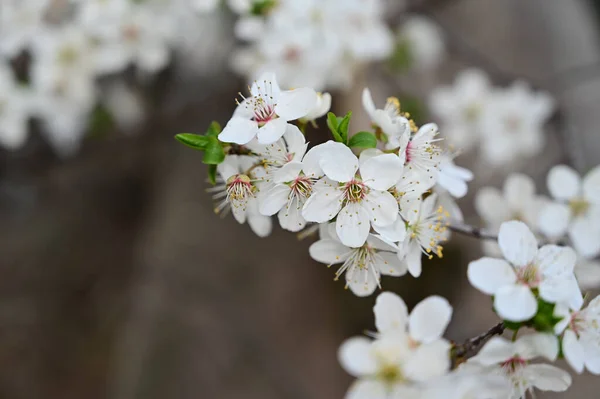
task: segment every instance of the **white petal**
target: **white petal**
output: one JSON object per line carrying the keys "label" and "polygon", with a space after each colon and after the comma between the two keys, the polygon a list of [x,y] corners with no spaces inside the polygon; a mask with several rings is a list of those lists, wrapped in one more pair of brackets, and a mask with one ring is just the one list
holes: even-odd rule
{"label": "white petal", "polygon": [[251,141],[258,133],[258,127],[257,123],[248,119],[237,117],[232,117],[218,136],[219,141],[228,143],[245,144]]}
{"label": "white petal", "polygon": [[404,367],[404,371],[407,377],[416,381],[426,381],[430,379],[440,377],[447,373],[450,368],[450,358],[449,354],[450,348],[450,344],[444,340],[437,340],[431,343],[421,345],[414,351],[412,355],[406,363]]}
{"label": "white petal", "polygon": [[577,255],[574,250],[569,247],[563,247],[555,245],[544,245],[538,252],[535,263],[539,266],[540,270],[545,277],[554,277],[570,275],[573,271],[577,260]]}
{"label": "white petal", "polygon": [[339,238],[342,243],[350,247],[360,247],[365,243],[369,233],[370,227],[369,215],[361,205],[357,203],[348,203],[339,213],[336,222],[336,231]]}
{"label": "white petal", "polygon": [[339,362],[346,372],[356,377],[374,374],[377,369],[377,363],[372,351],[372,341],[364,337],[356,337],[346,340],[340,347],[338,353]]}
{"label": "white petal", "polygon": [[422,343],[430,343],[442,337],[450,321],[452,314],[452,308],[446,299],[439,296],[431,296],[418,303],[412,311],[409,318],[409,330],[412,338]]}
{"label": "white petal", "polygon": [[581,189],[581,179],[577,172],[570,167],[565,165],[557,165],[551,169],[547,177],[547,184],[551,195],[555,198],[561,200],[567,200],[579,196]]}
{"label": "white petal", "polygon": [[395,276],[401,276],[407,273],[407,267],[405,263],[401,261],[395,253],[387,252],[379,252],[376,264],[379,270],[382,275]]}
{"label": "white petal", "polygon": [[312,244],[309,248],[309,253],[312,258],[317,261],[326,264],[335,264],[344,262],[348,258],[351,253],[350,249],[339,242],[331,239],[322,239]]}
{"label": "white petal", "polygon": [[536,333],[523,336],[518,339],[515,344],[516,351],[519,355],[519,356],[525,360],[531,360],[538,357],[544,357],[551,361],[555,361],[558,355],[559,349],[558,340],[555,335],[548,333]]}
{"label": "white petal", "polygon": [[538,216],[538,224],[540,231],[550,238],[561,238],[567,231],[571,216],[571,212],[567,204],[563,204],[550,202],[543,205]]}
{"label": "white petal", "polygon": [[276,118],[269,121],[263,126],[259,128],[257,134],[258,142],[261,144],[270,144],[275,142],[281,138],[285,132],[287,128],[287,123],[284,119],[280,118]]}
{"label": "white petal", "polygon": [[546,364],[532,364],[526,366],[523,370],[523,378],[530,382],[532,385],[541,390],[546,391],[562,392],[568,389],[571,384],[572,380],[571,376],[566,372],[554,366]]}
{"label": "white petal", "polygon": [[538,287],[539,291],[539,296],[546,301],[552,303],[564,303],[576,309],[582,304],[583,300],[579,287],[573,274],[565,276],[560,276],[543,280]]}
{"label": "white petal", "polygon": [[501,287],[514,284],[517,278],[513,268],[504,260],[486,257],[480,259],[469,263],[467,274],[469,282],[476,288],[486,294],[490,295],[494,295]]}
{"label": "white petal", "polygon": [[379,281],[374,272],[374,271],[369,268],[361,269],[355,267],[352,271],[352,273],[346,272],[346,281],[347,285],[350,289],[356,296],[363,297],[371,295],[379,285]]}
{"label": "white petal", "polygon": [[421,273],[422,269],[422,254],[421,249],[419,245],[416,241],[412,241],[407,247],[406,254],[404,260],[406,262],[407,268],[410,274],[414,277],[419,277]]}
{"label": "white petal", "polygon": [[386,191],[370,191],[363,200],[362,206],[368,214],[370,219],[374,225],[381,225],[385,226],[390,225],[398,219],[398,204],[392,194]]}
{"label": "white petal", "polygon": [[255,234],[260,237],[263,238],[271,234],[272,228],[272,221],[270,217],[257,214],[248,215],[248,223]]}
{"label": "white petal", "polygon": [[377,380],[367,379],[362,379],[354,382],[350,387],[344,398],[345,399],[389,399],[388,390],[384,384]]}
{"label": "white petal", "polygon": [[299,88],[294,90],[282,91],[280,94],[275,107],[275,112],[279,117],[288,121],[298,119],[308,114],[316,103],[317,99],[317,94],[312,88]]}
{"label": "white petal", "polygon": [[286,130],[283,136],[287,146],[288,153],[293,154],[293,161],[300,161],[304,155],[306,151],[307,145],[305,137],[297,126],[288,123]]}
{"label": "white petal", "polygon": [[320,160],[322,155],[327,152],[327,149],[332,145],[333,141],[328,141],[328,142],[312,147],[305,155],[302,160],[303,166],[303,170],[306,176],[314,178],[318,178],[324,175],[323,171],[320,166]]}
{"label": "white petal", "polygon": [[371,119],[373,119],[373,115],[376,109],[376,107],[373,101],[372,96],[369,89],[368,88],[364,88],[362,94],[362,103],[365,110]]}
{"label": "white petal", "polygon": [[271,95],[275,100],[279,98],[280,92],[280,88],[277,82],[275,74],[272,72],[265,72],[257,79],[253,83],[250,90],[252,96],[267,95]]}
{"label": "white petal", "polygon": [[372,225],[373,229],[387,240],[394,242],[401,242],[405,240],[406,234],[406,223],[399,216],[394,223],[384,226]]}
{"label": "white petal", "polygon": [[319,161],[319,165],[326,176],[335,181],[340,182],[347,182],[353,179],[358,168],[358,159],[347,146],[341,143],[332,142],[332,144],[328,144],[327,151],[322,154]]}
{"label": "white petal", "polygon": [[296,196],[294,199],[283,207],[278,214],[278,219],[282,228],[289,231],[293,232],[297,232],[303,229],[306,225],[306,221],[302,215],[302,209],[303,205]]}
{"label": "white petal", "polygon": [[517,221],[509,221],[501,225],[498,237],[498,242],[505,258],[514,265],[524,267],[533,261],[538,251],[537,240],[525,223]]}
{"label": "white petal", "polygon": [[383,292],[377,296],[375,305],[373,309],[375,318],[375,324],[379,333],[388,333],[394,331],[406,332],[406,330],[408,319],[408,311],[405,302],[397,295],[391,292]]}
{"label": "white petal", "polygon": [[395,185],[400,179],[402,175],[404,166],[402,161],[394,154],[384,154],[378,156],[372,157],[362,163],[360,167],[360,172],[364,183],[368,186],[376,190],[386,190]]}
{"label": "white petal", "polygon": [[285,204],[287,203],[289,194],[291,190],[288,186],[281,184],[276,184],[264,194],[260,196],[259,206],[259,210],[261,214],[267,216],[271,216],[280,211]]}
{"label": "white petal", "polygon": [[600,347],[594,335],[592,335],[589,340],[580,341],[584,347],[585,359],[585,366],[590,373],[596,375],[600,375]]}
{"label": "white petal", "polygon": [[300,173],[302,169],[302,163],[293,161],[287,163],[280,168],[274,173],[273,178],[274,183],[281,183],[290,182],[296,178]]}
{"label": "white petal", "polygon": [[583,181],[583,195],[585,199],[591,202],[596,204],[600,204],[600,164],[587,173]]}
{"label": "white petal", "polygon": [[333,186],[333,182],[325,180],[321,180],[313,185],[313,194],[309,197],[304,206],[302,212],[302,216],[308,221],[320,223],[326,222],[334,218],[341,209],[343,192],[342,192]]}
{"label": "white petal", "polygon": [[488,366],[495,365],[503,362],[511,358],[515,355],[515,348],[513,343],[501,337],[496,336],[491,338],[481,349],[479,352],[472,360],[483,365]]}
{"label": "white petal", "polygon": [[506,180],[503,188],[504,192],[504,196],[513,209],[520,209],[525,201],[535,196],[535,184],[532,178],[523,174],[516,173],[510,175]]}
{"label": "white petal", "polygon": [[525,321],[530,319],[537,313],[537,302],[529,287],[522,285],[505,285],[497,290],[494,299],[494,308],[500,317],[507,320],[517,322]]}
{"label": "white petal", "polygon": [[582,256],[590,259],[600,255],[600,225],[598,225],[598,221],[590,218],[579,217],[573,221],[568,230],[569,236],[577,252]]}
{"label": "white petal", "polygon": [[571,330],[566,330],[563,337],[562,344],[562,352],[566,360],[573,369],[579,374],[583,373],[584,367],[584,363],[585,355],[584,350],[582,346],[579,342],[575,333]]}

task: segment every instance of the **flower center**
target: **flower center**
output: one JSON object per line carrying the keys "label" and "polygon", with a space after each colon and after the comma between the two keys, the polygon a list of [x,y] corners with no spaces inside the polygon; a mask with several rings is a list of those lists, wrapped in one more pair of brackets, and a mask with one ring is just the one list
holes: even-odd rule
{"label": "flower center", "polygon": [[580,216],[585,214],[588,210],[590,205],[589,202],[583,199],[579,198],[580,199],[573,199],[569,201],[569,206],[574,216]]}
{"label": "flower center", "polygon": [[472,123],[476,121],[479,116],[481,108],[481,106],[480,105],[476,103],[472,103],[465,107],[463,111],[463,116],[466,121],[470,123]]}
{"label": "flower center", "polygon": [[67,66],[72,65],[76,61],[78,57],[78,53],[77,50],[72,47],[66,46],[61,49],[58,54],[58,59],[60,64]]}
{"label": "flower center", "polygon": [[389,384],[396,383],[404,380],[403,374],[400,369],[397,365],[389,364],[391,365],[384,365],[379,368],[377,374],[377,379],[381,380]]}
{"label": "flower center", "polygon": [[506,129],[510,132],[517,132],[521,128],[522,122],[520,117],[512,115],[514,116],[508,116],[504,118],[504,123],[506,127]]}
{"label": "flower center", "polygon": [[239,174],[230,177],[227,181],[226,184],[227,199],[235,206],[240,203],[247,201],[248,198],[253,196],[254,188],[249,177],[243,174]]}
{"label": "flower center", "polygon": [[538,286],[541,281],[541,277],[539,274],[538,266],[534,264],[530,264],[526,266],[517,270],[517,278],[519,282],[530,287],[530,288],[534,288]]}
{"label": "flower center", "polygon": [[129,26],[125,26],[122,30],[122,35],[125,40],[129,42],[133,42],[138,40],[140,33],[138,27],[134,25],[127,25]]}
{"label": "flower center", "polygon": [[292,192],[298,196],[307,198],[312,194],[313,179],[309,178],[305,176],[298,176],[290,185]]}
{"label": "flower center", "polygon": [[524,367],[526,364],[527,366],[527,361],[518,356],[516,356],[501,364],[501,366],[506,373],[508,374],[512,374]]}
{"label": "flower center", "polygon": [[344,192],[344,197],[347,201],[352,202],[359,202],[365,197],[368,192],[368,188],[364,184],[362,181],[354,179],[349,182],[345,183]]}

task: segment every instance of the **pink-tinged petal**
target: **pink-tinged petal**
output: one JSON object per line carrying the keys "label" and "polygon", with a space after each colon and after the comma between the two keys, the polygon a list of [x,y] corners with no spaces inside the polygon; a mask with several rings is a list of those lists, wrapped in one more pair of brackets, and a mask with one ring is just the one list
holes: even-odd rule
{"label": "pink-tinged petal", "polygon": [[369,214],[357,203],[348,203],[339,213],[336,222],[336,232],[342,243],[350,247],[360,247],[365,243],[369,233],[370,227]]}
{"label": "pink-tinged petal", "polygon": [[547,185],[551,195],[556,199],[563,200],[568,200],[579,196],[581,191],[581,180],[579,174],[569,166],[563,165],[557,165],[551,169],[547,177]]}
{"label": "pink-tinged petal", "polygon": [[383,292],[377,296],[375,305],[373,309],[375,318],[375,325],[379,333],[400,332],[405,333],[406,331],[408,320],[408,309],[401,297],[391,292]]}
{"label": "pink-tinged petal", "polygon": [[263,126],[258,129],[257,136],[258,142],[261,144],[270,144],[275,142],[281,138],[285,132],[287,128],[287,123],[284,119],[280,118],[276,118],[269,121]]}
{"label": "pink-tinged petal", "polygon": [[417,341],[423,343],[430,343],[442,337],[450,321],[452,314],[452,308],[447,300],[439,296],[431,296],[418,303],[412,311],[409,318],[409,329],[411,337]]}
{"label": "pink-tinged petal", "polygon": [[342,202],[343,192],[335,187],[333,182],[326,180],[321,180],[313,185],[313,194],[309,197],[304,205],[302,212],[302,216],[308,221],[312,222],[323,223],[333,219],[338,213],[342,206]]}
{"label": "pink-tinged petal", "polygon": [[317,101],[317,94],[312,88],[299,88],[287,91],[282,91],[279,96],[275,109],[276,114],[281,118],[289,121],[301,118],[308,114],[315,105]]}
{"label": "pink-tinged petal", "polygon": [[586,200],[595,204],[600,205],[600,165],[594,168],[588,172],[583,180],[583,195]]}
{"label": "pink-tinged petal", "polygon": [[302,163],[293,161],[287,163],[280,168],[274,173],[273,178],[274,183],[284,183],[292,181],[298,177],[303,167]]}
{"label": "pink-tinged petal", "polygon": [[327,264],[332,264],[343,263],[351,253],[350,249],[339,242],[335,240],[327,239],[322,239],[312,244],[309,248],[309,254],[316,261]]}
{"label": "pink-tinged petal", "polygon": [[512,285],[516,282],[517,278],[513,268],[504,260],[486,257],[480,259],[469,263],[467,274],[469,282],[476,288],[486,294],[493,295],[502,287],[508,285]]}
{"label": "pink-tinged petal", "polygon": [[371,188],[377,190],[386,190],[398,183],[402,175],[404,167],[403,162],[394,154],[384,154],[378,156],[372,157],[361,163],[360,172],[364,183]]}
{"label": "pink-tinged petal", "polygon": [[371,375],[377,371],[377,362],[372,350],[372,341],[364,337],[355,337],[347,340],[340,346],[338,353],[338,358],[341,365],[348,373],[356,377]]}
{"label": "pink-tinged petal", "polygon": [[500,317],[507,320],[517,322],[525,321],[530,319],[537,313],[537,302],[529,287],[522,285],[505,285],[497,290],[494,299],[494,308]]}
{"label": "pink-tinged petal", "polygon": [[358,166],[358,160],[349,148],[343,144],[335,142],[331,142],[331,144],[328,144],[327,151],[322,153],[320,157],[319,164],[325,175],[331,179],[338,182],[347,182],[354,179]]}
{"label": "pink-tinged petal", "polygon": [[242,145],[251,141],[258,133],[258,124],[254,121],[248,119],[237,117],[233,117],[227,124],[218,136],[218,139],[223,142],[230,143],[234,143]]}
{"label": "pink-tinged petal", "polygon": [[375,225],[380,225],[385,226],[390,225],[398,219],[398,204],[393,195],[386,191],[370,191],[363,200],[362,206],[369,216],[371,222]]}
{"label": "pink-tinged petal", "polygon": [[509,221],[502,224],[499,231],[498,242],[505,258],[511,263],[516,266],[523,267],[531,263],[534,259],[538,251],[537,240],[525,223],[517,221]]}
{"label": "pink-tinged petal", "polygon": [[566,360],[573,369],[579,374],[583,372],[585,365],[584,363],[585,359],[585,354],[584,349],[579,342],[575,333],[571,330],[567,330],[564,334],[562,341],[562,352]]}
{"label": "pink-tinged petal", "polygon": [[545,391],[562,392],[568,389],[572,382],[571,376],[563,370],[554,366],[546,364],[530,364],[525,367],[522,372],[522,376],[535,387],[541,390]]}
{"label": "pink-tinged petal", "polygon": [[289,186],[281,184],[277,184],[263,194],[262,191],[259,200],[259,212],[263,215],[267,216],[271,216],[275,214],[281,210],[284,205],[288,202],[288,197],[291,191]]}

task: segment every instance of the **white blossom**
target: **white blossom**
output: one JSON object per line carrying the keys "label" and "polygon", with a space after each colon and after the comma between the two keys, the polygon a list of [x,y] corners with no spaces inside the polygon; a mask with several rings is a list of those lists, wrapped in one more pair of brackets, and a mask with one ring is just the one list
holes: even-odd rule
{"label": "white blossom", "polygon": [[571,248],[552,245],[546,245],[539,249],[536,238],[524,223],[516,221],[502,223],[497,240],[505,259],[498,259],[485,257],[470,263],[468,269],[468,279],[473,286],[484,293],[494,296],[494,309],[502,319],[517,322],[529,320],[537,313],[538,307],[536,296],[532,290],[536,290],[544,301],[552,303],[565,303],[572,308],[579,308],[583,300],[573,273],[577,255]]}
{"label": "white blossom", "polygon": [[442,36],[437,25],[427,18],[419,16],[410,16],[402,25],[399,31],[399,40],[408,46],[409,58],[411,62],[411,67],[419,69],[423,68],[428,69],[437,67],[442,61],[445,54],[445,48]]}
{"label": "white blossom", "polygon": [[25,143],[27,136],[27,124],[30,111],[30,103],[28,94],[24,89],[20,88],[13,75],[10,66],[0,61],[0,146],[10,149],[16,149],[20,147]]}
{"label": "white blossom", "polygon": [[402,138],[410,136],[410,123],[408,119],[403,116],[400,111],[400,103],[398,99],[394,97],[389,97],[383,109],[377,109],[373,101],[369,88],[364,88],[362,95],[362,100],[363,106],[370,118],[373,124],[378,128],[386,135],[386,149],[400,148]]}

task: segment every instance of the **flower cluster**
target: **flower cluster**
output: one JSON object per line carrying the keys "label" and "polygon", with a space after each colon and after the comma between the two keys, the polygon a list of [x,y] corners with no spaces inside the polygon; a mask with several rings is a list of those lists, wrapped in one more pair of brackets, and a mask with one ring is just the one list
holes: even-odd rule
{"label": "flower cluster", "polygon": [[[143,105],[137,93],[121,79],[115,81],[114,76],[122,73],[134,66],[142,81],[166,67],[175,53],[189,57],[193,52],[188,39],[196,37],[205,30],[199,12],[205,10],[206,1],[182,0],[171,1],[157,0],[138,1],[128,0],[66,0],[62,1],[44,0],[3,0],[0,16],[0,145],[9,149],[18,149],[27,141],[28,121],[32,117],[40,120],[48,140],[59,152],[73,151],[88,128],[90,115],[101,104],[117,122],[129,127],[143,116]],[[203,46],[194,45],[201,51]]]}
{"label": "flower cluster", "polygon": [[[272,228],[270,216],[276,215],[282,228],[294,232],[319,230],[320,238],[309,248],[313,259],[328,265],[341,264],[335,279],[345,275],[346,286],[357,296],[371,295],[381,284],[381,275],[400,276],[407,272],[416,278],[421,274],[423,253],[429,258],[442,255],[442,243],[448,236],[446,225],[450,213],[441,206],[442,200],[452,204],[451,198],[463,196],[467,190],[467,181],[472,178],[471,172],[453,164],[452,157],[441,148],[436,125],[431,123],[418,127],[408,114],[402,112],[398,99],[390,98],[382,109],[376,107],[368,89],[362,94],[365,110],[372,120],[373,132],[362,131],[353,135],[349,134],[350,113],[343,117],[327,114],[327,122],[334,139],[309,148],[302,132],[317,118],[326,114],[332,100],[328,93],[316,93],[312,88],[280,89],[273,73],[267,73],[253,83],[248,96],[242,98],[232,117],[221,131],[208,133],[204,136],[178,135],[182,142],[205,151],[205,163],[214,163],[215,185],[216,212],[222,213],[231,210],[238,223],[248,222],[255,233],[261,236],[268,235]],[[212,160],[213,154],[220,152],[221,156]]]}
{"label": "flower cluster", "polygon": [[[600,224],[600,167],[593,168],[582,178],[570,167],[563,165],[557,165],[550,170],[547,177],[547,185],[550,197],[536,193],[535,184],[531,178],[522,174],[511,174],[506,180],[502,191],[492,187],[484,187],[477,193],[475,205],[478,213],[492,232],[497,232],[502,223],[511,220],[519,220],[525,223],[539,240],[550,243],[567,243],[576,251],[577,261],[575,271],[581,289],[600,287]],[[485,251],[491,255],[499,255],[499,247],[488,241],[483,243]]]}
{"label": "flower cluster", "polygon": [[529,157],[539,154],[545,143],[543,126],[553,112],[554,102],[548,94],[543,92],[533,92],[525,82],[516,82],[508,88],[500,88],[492,87],[486,75],[480,70],[468,69],[458,75],[453,86],[436,88],[431,94],[429,104],[432,111],[441,121],[445,136],[451,144],[465,150],[478,146],[484,159],[492,165],[507,164],[521,157]]}

